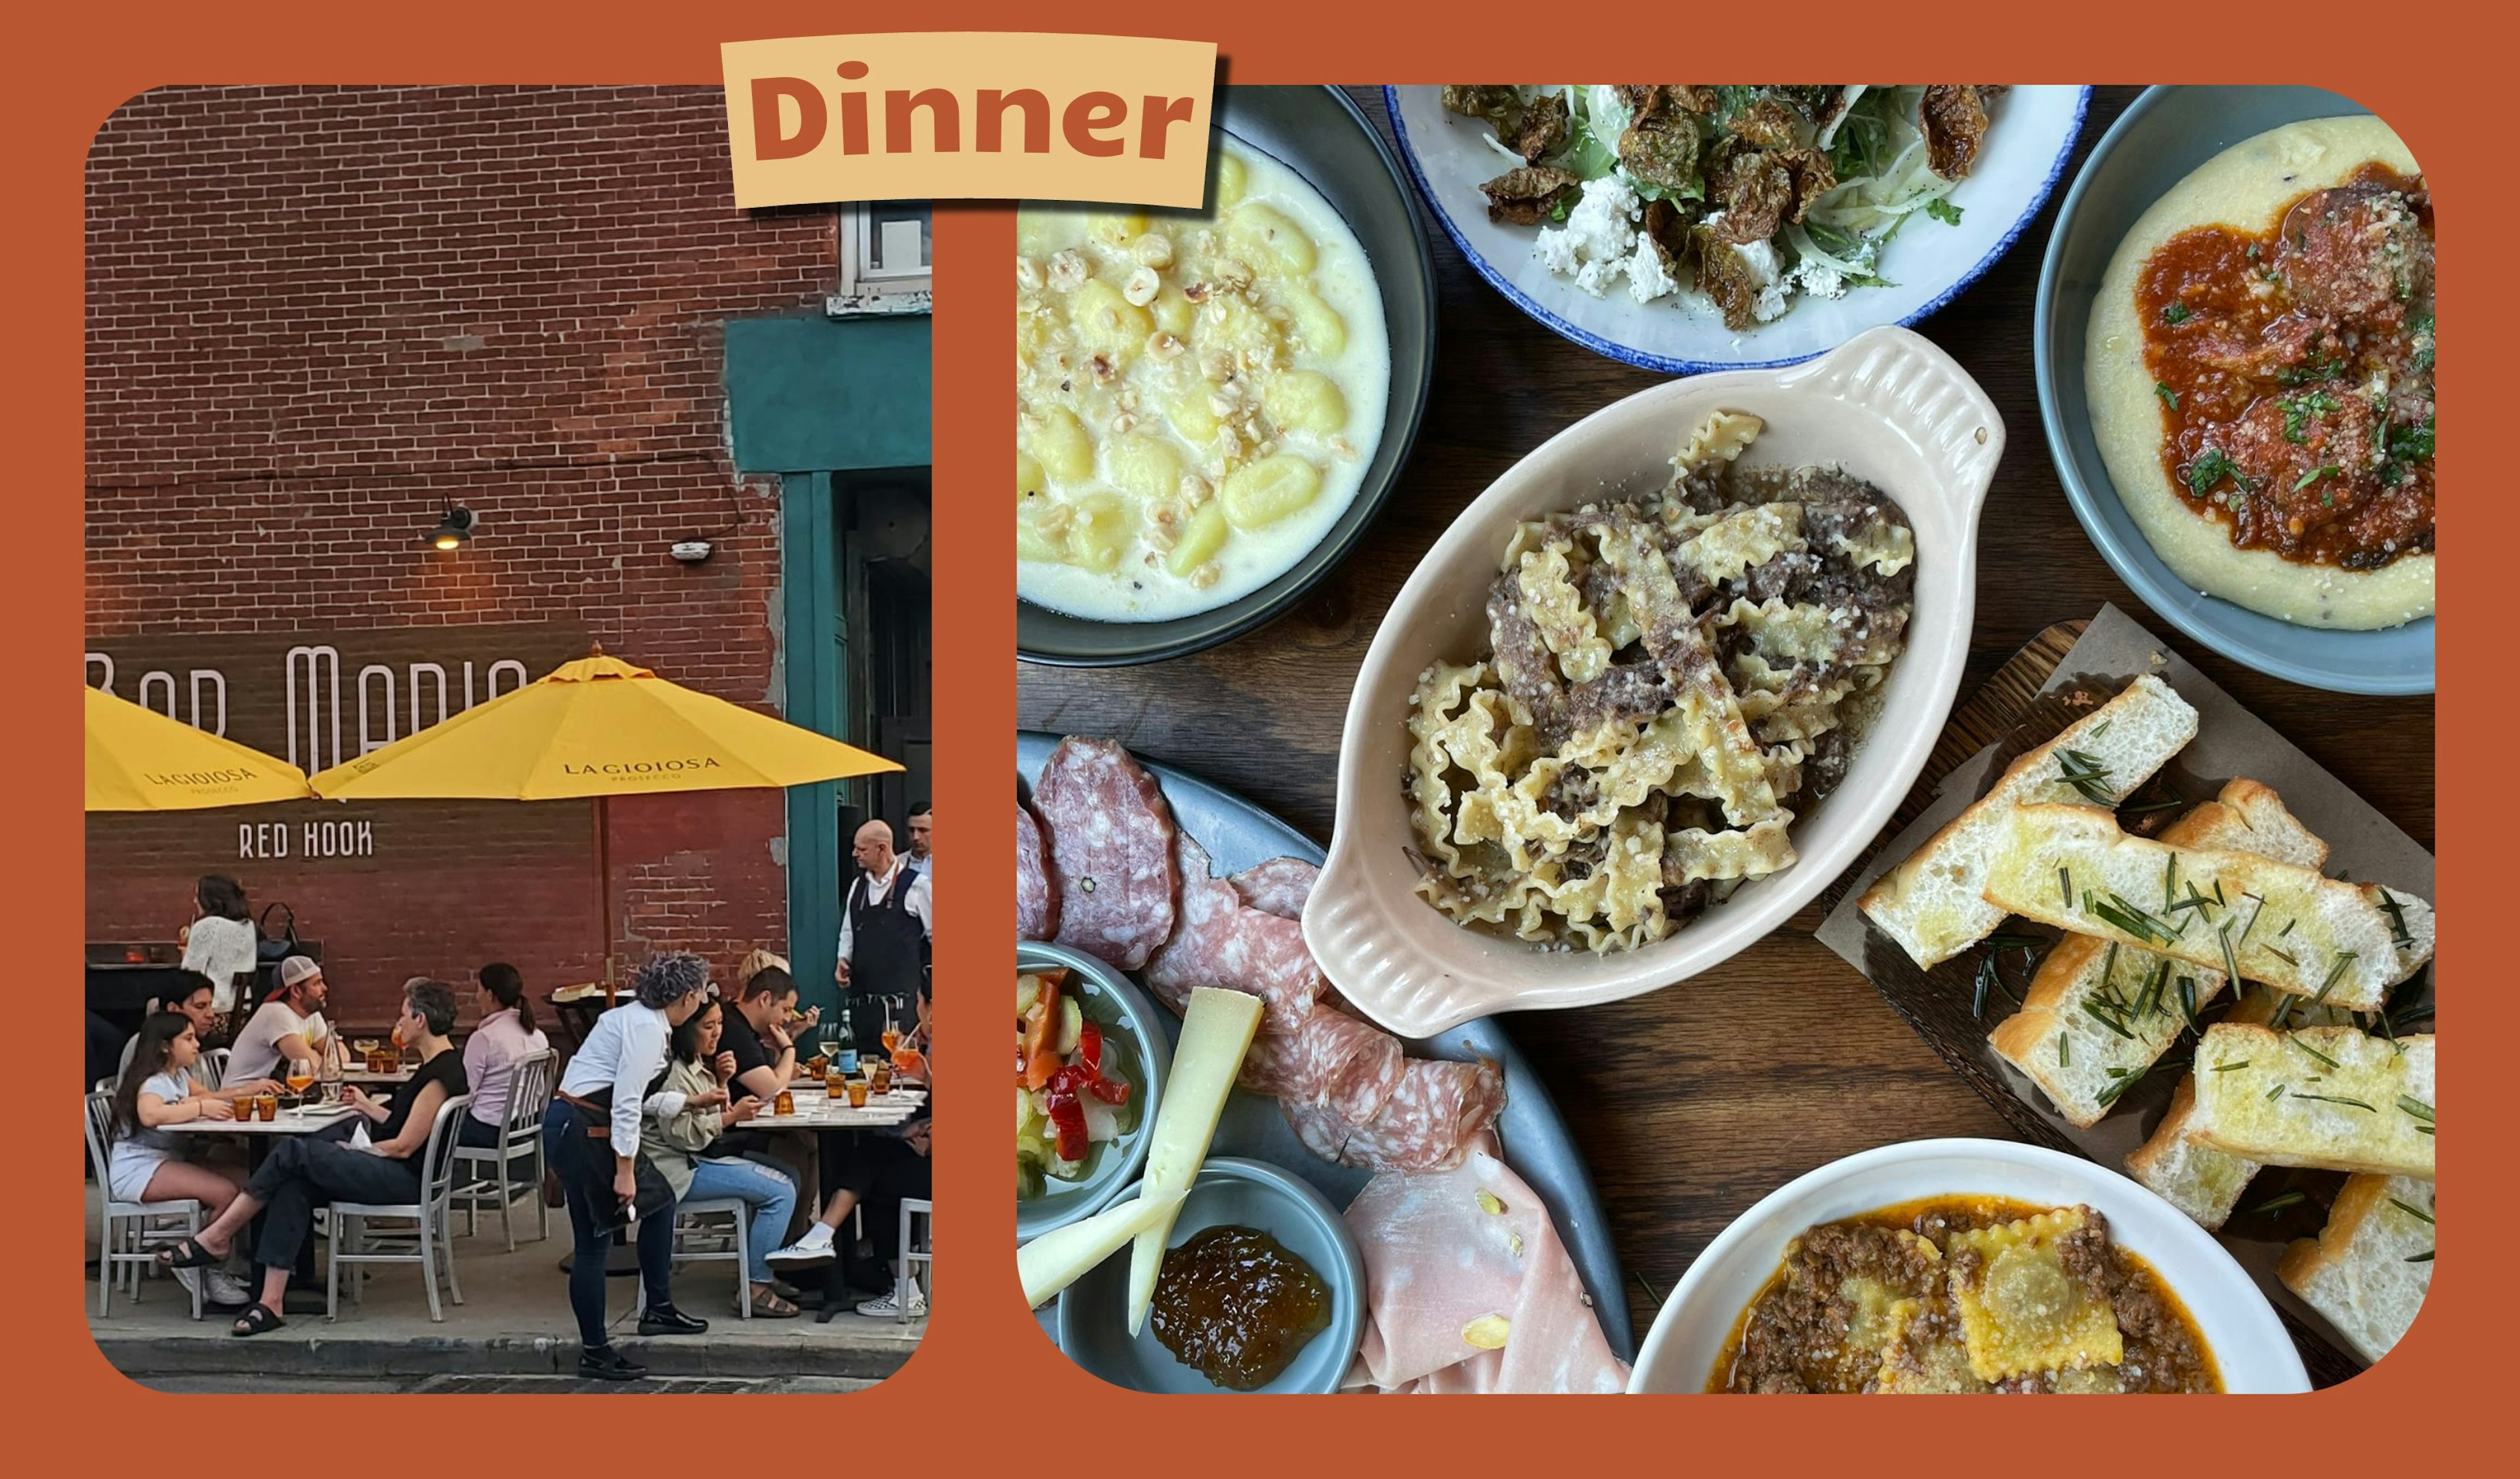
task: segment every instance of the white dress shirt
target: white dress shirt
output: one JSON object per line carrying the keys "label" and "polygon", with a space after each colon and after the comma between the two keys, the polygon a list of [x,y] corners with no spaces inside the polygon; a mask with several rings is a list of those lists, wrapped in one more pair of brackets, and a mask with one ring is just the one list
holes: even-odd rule
{"label": "white dress shirt", "polygon": [[[922,865],[904,899],[904,907],[920,923],[923,935],[932,937],[930,876]],[[893,869],[878,879],[872,874],[862,875],[866,903],[870,909],[884,902],[908,862],[897,855]],[[849,918],[848,901],[844,897],[836,959],[844,962],[852,960],[853,932]]]}
{"label": "white dress shirt", "polygon": [[648,1086],[665,1062],[672,1025],[664,1012],[633,1001],[605,1011],[568,1062],[560,1087],[561,1092],[584,1098],[610,1088],[610,1152],[617,1156],[634,1156],[639,1149],[643,1103]]}

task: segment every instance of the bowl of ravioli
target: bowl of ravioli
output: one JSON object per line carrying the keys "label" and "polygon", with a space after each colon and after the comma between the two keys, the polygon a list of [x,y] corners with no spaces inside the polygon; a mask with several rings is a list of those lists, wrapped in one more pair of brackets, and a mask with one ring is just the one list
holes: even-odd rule
{"label": "bowl of ravioli", "polygon": [[2276,1393],[2311,1389],[2299,1353],[2267,1298],[2213,1236],[2146,1188],[2093,1162],[2040,1146],[1954,1138],[1886,1145],[1822,1166],[1761,1199],[1713,1241],[1670,1294],[1634,1365],[1630,1392]]}

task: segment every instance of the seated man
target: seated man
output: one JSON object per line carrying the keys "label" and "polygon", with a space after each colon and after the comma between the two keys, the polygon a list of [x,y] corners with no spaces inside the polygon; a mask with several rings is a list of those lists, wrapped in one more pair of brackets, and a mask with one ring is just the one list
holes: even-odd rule
{"label": "seated man", "polygon": [[[179,972],[177,994],[161,1008],[184,1016],[194,1027],[197,1039],[208,1038],[218,1020],[213,984],[206,975],[192,971]],[[202,1054],[182,1072],[191,1096],[234,1098],[267,1093],[278,1094],[283,1086],[269,1078],[227,1080],[212,1068],[206,1053]],[[141,1040],[137,1033],[121,1050],[120,1068],[127,1071]]]}
{"label": "seated man", "polygon": [[799,1077],[796,1035],[809,1034],[820,1018],[819,1008],[794,1016],[799,992],[788,969],[767,965],[741,986],[732,1010],[725,1014],[720,1053],[732,1056],[732,1071],[727,1075],[731,1093],[748,1094],[766,1103]]}
{"label": "seated man", "polygon": [[321,1012],[327,1001],[327,987],[319,965],[303,956],[290,956],[280,964],[280,989],[257,1009],[233,1046],[227,1071],[230,1079],[256,1080],[285,1076],[288,1063],[317,1063],[330,1030]]}
{"label": "seated man", "polygon": [[225,1210],[198,1234],[181,1240],[158,1256],[176,1269],[209,1267],[226,1257],[246,1222],[268,1207],[252,1257],[263,1275],[258,1303],[248,1307],[233,1328],[237,1336],[256,1335],[285,1325],[280,1312],[292,1267],[311,1233],[313,1208],[338,1201],[405,1205],[419,1200],[424,1167],[421,1158],[441,1106],[466,1092],[463,1061],[450,1041],[457,1010],[455,992],[443,983],[416,977],[407,984],[393,1041],[420,1053],[421,1066],[388,1106],[377,1103],[354,1086],[345,1090],[344,1099],[371,1121],[373,1142],[365,1146],[307,1137],[283,1138]]}

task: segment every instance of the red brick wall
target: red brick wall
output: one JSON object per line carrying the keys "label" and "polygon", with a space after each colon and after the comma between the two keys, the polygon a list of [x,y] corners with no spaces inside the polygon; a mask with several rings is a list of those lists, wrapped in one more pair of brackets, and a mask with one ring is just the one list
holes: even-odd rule
{"label": "red brick wall", "polygon": [[[774,708],[779,579],[776,483],[738,478],[728,454],[720,326],[726,318],[813,310],[835,285],[835,222],[830,210],[740,213],[731,204],[718,91],[652,88],[166,88],[129,102],[100,130],[88,165],[87,622],[92,642],[165,634],[276,633],[575,619],[609,650],[722,697]],[[355,1018],[382,1014],[407,974],[457,974],[497,956],[515,961],[537,987],[590,976],[598,954],[591,859],[539,825],[471,809],[476,847],[466,865],[249,863],[154,842],[163,831],[105,817],[89,824],[87,932],[94,939],[172,937],[189,878],[203,871],[237,871],[257,899],[286,898],[327,947],[330,977]],[[782,800],[772,792],[616,801],[612,844],[619,949],[698,948],[723,964],[786,932]],[[479,537],[450,557],[419,542],[447,497],[480,515]],[[698,568],[671,560],[669,543],[705,534],[720,553]]]}

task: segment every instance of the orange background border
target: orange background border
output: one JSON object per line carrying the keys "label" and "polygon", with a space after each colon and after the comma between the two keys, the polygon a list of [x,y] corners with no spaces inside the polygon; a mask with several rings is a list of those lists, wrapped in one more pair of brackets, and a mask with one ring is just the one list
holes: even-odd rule
{"label": "orange background border", "polygon": [[[81,827],[60,779],[80,763],[67,665],[82,622],[82,165],[93,130],[127,96],[165,82],[717,82],[719,41],[842,29],[829,5],[619,3],[548,9],[459,0],[415,11],[272,5],[245,18],[155,2],[49,8],[22,27],[18,74],[8,92],[13,418],[23,445],[13,577],[21,633],[0,657],[6,691],[39,696],[0,740],[24,804],[3,868],[30,965],[9,1045],[31,1087],[14,1105],[6,1244],[14,1274],[7,1391],[22,1420],[12,1445],[33,1462],[134,1464],[273,1441],[292,1465],[340,1463],[308,1442],[388,1431],[404,1457],[349,1460],[377,1472],[444,1464],[445,1440],[459,1432],[561,1472],[600,1456],[650,1470],[682,1457],[723,1465],[767,1445],[844,1469],[870,1453],[864,1439],[843,1451],[774,1416],[761,1435],[617,1407],[598,1422],[514,1402],[432,1415],[422,1428],[357,1395],[316,1409],[141,1394],[98,1358],[84,1331],[66,1104],[43,1062],[72,1040]],[[1260,1441],[1220,1442],[1214,1405],[1133,1397],[1102,1386],[1058,1360],[1023,1312],[1012,1275],[1001,1150],[995,1110],[948,1087],[941,1111],[943,1297],[922,1349],[897,1377],[862,1396],[863,1433],[919,1460],[1244,1470],[1349,1469],[1381,1457],[1482,1471],[1521,1462],[1619,1466],[1732,1460],[1790,1469],[1815,1438],[1843,1453],[1949,1452],[1949,1419],[1916,1407],[1796,1409],[1790,1449],[1766,1409],[1599,1404],[1465,1429],[1460,1413],[1319,1400]],[[1901,30],[1877,0],[1828,26],[1814,4],[1777,22],[1807,71],[1857,61],[1892,74],[1946,70],[1957,52],[1987,74],[2085,73],[2323,80],[2388,116],[2425,164],[2461,244],[2514,241],[2496,43],[2478,6],[2437,7],[2408,43],[2368,34],[2370,9],[2304,0],[2282,10],[2182,8],[2174,35],[2139,8],[1984,11]],[[2512,1281],[2489,1277],[2483,1247],[2516,1226],[2508,1153],[2520,1101],[2486,1092],[2484,1062],[2452,1072],[2453,1191],[2452,1255],[2413,1334],[2386,1364],[2352,1384],[2234,1430],[2223,1409],[2156,1406],[2134,1442],[2079,1433],[2068,1452],[2136,1470],[2198,1460],[2326,1468],[2363,1452],[2415,1475],[2486,1453],[2515,1312]],[[937,766],[954,855],[947,920],[1005,917],[1009,883],[982,883],[980,812],[1002,805],[1011,747],[1012,540],[1002,515],[1008,211],[949,206],[936,219],[936,490],[978,517],[941,517]],[[1657,39],[1642,21],[1602,9],[1597,31],[1457,3],[1418,21],[1326,0],[1284,0],[1272,30],[1231,8],[1188,18],[1194,34],[1221,43],[1231,80],[1299,82],[1334,75],[1421,82],[1484,69],[1564,74],[1617,57],[1696,55],[1714,33],[1702,13],[1674,12]],[[2511,822],[2510,788],[2486,779],[2508,762],[2513,702],[2485,662],[2484,581],[2444,591],[2448,778],[2468,786],[2443,826],[2444,902],[2453,922],[2491,909],[2486,885],[2513,874],[2485,845]],[[948,1040],[978,1042],[981,994],[957,988],[1003,978],[1002,936],[962,923],[937,941]],[[2514,314],[2483,250],[2445,285],[2459,343],[2511,344]],[[2073,1433],[2050,1410],[1999,1403],[1971,1411],[1972,1447],[2029,1456]],[[1022,29],[1040,25],[1038,7],[969,2],[900,15],[911,25]],[[2512,508],[2482,492],[2450,515],[2475,524],[2460,548],[2510,545]],[[2480,406],[2518,381],[2508,352],[2452,349]],[[2520,1019],[2477,965],[2477,1027]],[[2015,456],[2046,456],[2026,434]]]}

